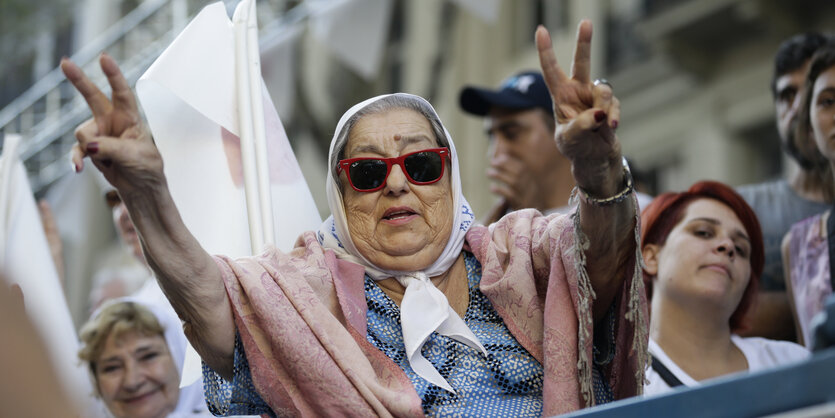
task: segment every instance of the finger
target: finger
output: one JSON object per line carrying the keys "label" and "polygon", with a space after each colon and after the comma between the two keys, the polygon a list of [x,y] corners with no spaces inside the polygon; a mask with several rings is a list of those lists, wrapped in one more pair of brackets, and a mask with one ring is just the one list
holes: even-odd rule
{"label": "finger", "polygon": [[608,113],[612,102],[613,94],[611,86],[601,83],[592,87],[593,103],[592,107],[600,109]]}
{"label": "finger", "polygon": [[100,65],[107,78],[112,90],[112,102],[114,107],[126,110],[132,113],[138,114],[138,109],[134,93],[131,89],[129,84],[114,59],[104,52],[100,57]]}
{"label": "finger", "polygon": [[565,140],[572,141],[572,138],[580,138],[586,136],[590,132],[595,132],[607,138],[605,130],[609,129],[607,123],[608,116],[606,112],[598,108],[591,108],[579,114],[566,125],[562,135]]}
{"label": "finger", "polygon": [[71,152],[71,159],[74,171],[77,173],[83,170],[84,165],[83,160],[88,154],[87,151],[88,144],[96,137],[98,130],[98,126],[95,119],[91,118],[79,125],[75,131],[75,136],[77,141],[73,146]]}
{"label": "finger", "polygon": [[83,159],[86,155],[82,150],[79,144],[75,143],[72,147],[70,155],[71,162],[74,172],[78,173],[82,171],[84,166]]}
{"label": "finger", "polygon": [[81,149],[85,151],[86,156],[86,150],[89,142],[93,140],[98,134],[97,125],[95,119],[89,119],[77,127],[75,131],[75,136],[79,145]]}
{"label": "finger", "polygon": [[616,129],[618,127],[620,118],[620,103],[617,97],[613,97],[608,111],[609,117],[609,125],[612,130]]}
{"label": "finger", "polygon": [[87,103],[94,117],[99,118],[107,114],[112,108],[112,104],[105,94],[93,83],[77,65],[65,57],[61,62],[61,68],[67,78],[82,95]]}
{"label": "finger", "polygon": [[79,126],[76,130],[75,135],[78,140],[77,144],[79,159],[73,159],[73,163],[79,167],[79,172],[83,167],[83,157],[87,155],[100,171],[104,167],[110,168],[112,161],[111,155],[114,150],[112,143],[120,139],[108,136],[103,136],[96,133],[94,120],[92,119]]}
{"label": "finger", "polygon": [[[106,136],[96,136],[94,142],[89,142],[87,152],[90,159],[99,171],[105,172],[112,167],[114,161],[121,161],[124,156],[133,152],[126,148],[126,143],[118,138]],[[95,152],[91,152],[91,147],[95,145]]]}
{"label": "finger", "polygon": [[577,44],[575,48],[575,53],[572,68],[572,78],[582,83],[589,83],[590,80],[592,25],[591,21],[584,19],[579,24],[577,35]]}
{"label": "finger", "polygon": [[535,35],[535,42],[537,47],[541,69],[545,80],[550,92],[553,94],[561,83],[565,82],[568,78],[558,64],[549,33],[545,26],[539,25],[536,30]]}

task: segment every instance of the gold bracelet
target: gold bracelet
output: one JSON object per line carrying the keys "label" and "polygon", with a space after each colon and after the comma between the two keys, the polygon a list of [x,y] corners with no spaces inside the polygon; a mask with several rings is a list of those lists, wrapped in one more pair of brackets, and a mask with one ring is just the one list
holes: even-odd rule
{"label": "gold bracelet", "polygon": [[620,192],[613,196],[606,198],[600,199],[592,197],[588,192],[578,186],[577,188],[581,193],[586,202],[596,206],[610,206],[624,201],[634,190],[632,175],[625,157],[622,157],[623,170],[623,174],[625,182],[625,187]]}

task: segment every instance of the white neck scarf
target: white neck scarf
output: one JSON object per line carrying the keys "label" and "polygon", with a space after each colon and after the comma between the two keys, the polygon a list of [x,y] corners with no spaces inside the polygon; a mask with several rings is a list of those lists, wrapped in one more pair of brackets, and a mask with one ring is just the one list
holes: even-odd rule
{"label": "white neck scarf", "polygon": [[[453,229],[442,253],[434,263],[421,271],[397,271],[380,269],[358,252],[349,233],[342,198],[332,164],[336,142],[346,122],[356,113],[370,104],[390,95],[384,95],[369,99],[354,106],[343,115],[338,124],[330,148],[326,191],[332,216],[323,223],[318,233],[318,240],[324,247],[332,249],[338,257],[364,266],[367,274],[376,281],[393,277],[406,288],[400,309],[402,332],[407,356],[411,367],[422,378],[450,392],[455,393],[452,387],[422,354],[421,348],[434,331],[481,351],[486,356],[486,350],[458,314],[452,309],[443,293],[435,287],[429,278],[443,274],[452,266],[461,253],[466,233],[474,219],[474,215],[462,193],[457,154],[449,133],[444,129],[450,151],[453,202],[454,214]],[[417,96],[399,93],[403,97],[415,98],[425,103],[434,111],[425,100]]]}

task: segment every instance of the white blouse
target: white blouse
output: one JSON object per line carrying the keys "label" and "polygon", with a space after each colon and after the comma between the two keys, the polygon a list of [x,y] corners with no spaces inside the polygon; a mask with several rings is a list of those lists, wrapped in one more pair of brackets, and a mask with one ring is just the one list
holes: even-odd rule
{"label": "white blouse", "polygon": [[[801,361],[809,357],[809,351],[801,345],[786,341],[773,340],[757,337],[743,338],[733,334],[730,339],[742,352],[748,364],[748,371],[756,371]],[[698,386],[701,382],[694,379],[675,364],[654,340],[650,339],[648,349],[649,353],[660,361],[677,378],[686,386]],[[646,374],[648,382],[644,388],[644,396],[650,396],[668,392],[672,389],[653,368],[649,367]],[[712,379],[708,379],[703,382],[708,382]]]}

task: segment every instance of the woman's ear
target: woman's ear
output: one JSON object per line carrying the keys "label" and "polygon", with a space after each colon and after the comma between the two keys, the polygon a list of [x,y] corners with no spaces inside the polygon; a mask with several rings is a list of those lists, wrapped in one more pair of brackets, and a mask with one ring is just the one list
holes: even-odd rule
{"label": "woman's ear", "polygon": [[642,254],[644,261],[644,271],[648,274],[652,276],[657,275],[658,269],[658,255],[661,249],[661,247],[655,244],[646,244],[642,249]]}

